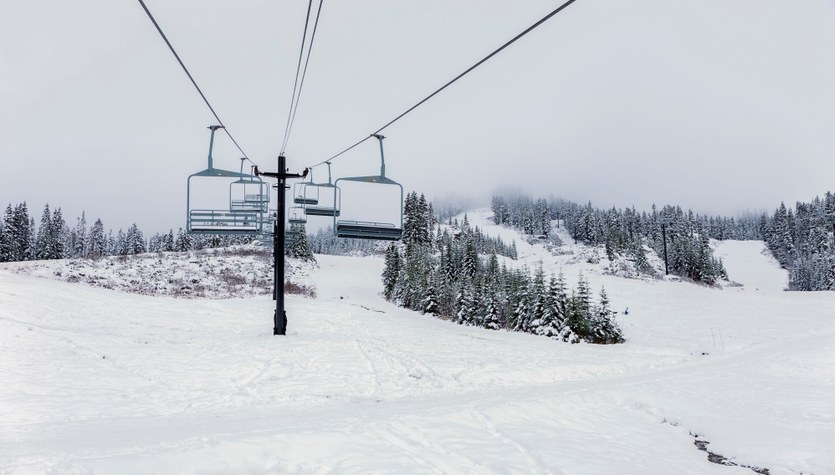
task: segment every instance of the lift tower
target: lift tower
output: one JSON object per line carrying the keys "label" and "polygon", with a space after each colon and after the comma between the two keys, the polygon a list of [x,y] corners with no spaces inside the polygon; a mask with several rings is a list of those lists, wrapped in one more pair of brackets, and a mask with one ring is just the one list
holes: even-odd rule
{"label": "lift tower", "polygon": [[302,174],[287,173],[286,159],[282,154],[278,158],[278,172],[261,172],[255,166],[255,175],[277,179],[277,213],[274,225],[274,290],[273,297],[276,302],[274,318],[274,335],[286,335],[287,318],[284,306],[284,281],[285,277],[284,266],[284,255],[285,237],[284,228],[285,222],[286,184],[287,178],[304,178],[308,175],[309,169],[305,168]]}

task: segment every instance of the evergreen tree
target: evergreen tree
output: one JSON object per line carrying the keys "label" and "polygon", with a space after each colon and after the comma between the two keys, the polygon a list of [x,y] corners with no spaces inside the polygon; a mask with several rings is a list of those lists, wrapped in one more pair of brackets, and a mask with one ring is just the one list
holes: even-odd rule
{"label": "evergreen tree", "polygon": [[437,315],[439,312],[438,297],[436,287],[437,289],[437,280],[433,278],[429,280],[429,281],[426,287],[426,293],[422,305],[422,312],[425,314],[432,314]]}
{"label": "evergreen tree", "polygon": [[291,224],[290,229],[292,234],[295,236],[286,252],[287,255],[294,258],[315,262],[315,258],[310,248],[304,224]]}
{"label": "evergreen tree", "polygon": [[609,307],[609,301],[605,289],[601,288],[600,299],[599,303],[593,310],[589,324],[589,332],[588,341],[592,343],[607,344],[622,343],[624,340],[622,332],[620,328],[614,320],[614,314]]}
{"label": "evergreen tree", "polygon": [[497,300],[498,288],[495,283],[488,283],[484,293],[484,300],[482,318],[483,322],[482,324],[486,329],[497,330],[501,327],[501,318]]}
{"label": "evergreen tree", "polygon": [[66,224],[62,216],[62,212],[59,206],[53,213],[51,224],[49,243],[50,247],[49,252],[51,259],[61,259],[65,257],[65,249],[66,235],[68,231]]}
{"label": "evergreen tree", "polygon": [[384,270],[382,275],[384,288],[384,297],[389,301],[393,299],[398,277],[401,269],[401,259],[396,245],[392,244],[386,250]]}
{"label": "evergreen tree", "polygon": [[174,236],[173,229],[169,229],[169,231],[167,234],[163,235],[161,249],[164,252],[175,252],[175,241]]}
{"label": "evergreen tree", "polygon": [[52,213],[49,208],[49,204],[46,204],[42,213],[40,224],[35,243],[35,258],[39,260],[53,259],[57,258],[52,255],[52,251],[54,247],[51,242],[53,238]]}
{"label": "evergreen tree", "polygon": [[134,222],[128,229],[125,239],[124,249],[125,249],[124,254],[131,255],[146,253],[146,246],[143,234]]}
{"label": "evergreen tree", "polygon": [[90,230],[89,241],[89,245],[87,257],[96,259],[105,255],[107,247],[106,238],[105,240],[103,224],[101,219],[97,219],[94,223]]}
{"label": "evergreen tree", "polygon": [[191,238],[188,233],[184,233],[182,228],[179,228],[177,236],[175,243],[175,252],[184,252],[192,250],[193,245]]}
{"label": "evergreen tree", "polygon": [[547,305],[547,294],[545,285],[544,272],[540,263],[540,265],[535,272],[531,285],[530,293],[531,297],[530,301],[531,305],[529,314],[527,319],[522,326],[522,330],[535,333],[543,331],[540,327],[544,325],[543,318],[545,317]]}
{"label": "evergreen tree", "polygon": [[466,248],[463,261],[463,270],[466,276],[471,279],[474,278],[478,269],[478,265],[479,259],[472,239],[468,238],[466,244]]}
{"label": "evergreen tree", "polygon": [[77,221],[74,231],[75,238],[73,243],[72,252],[72,257],[85,257],[88,253],[89,247],[90,245],[85,212],[83,210],[82,215]]}
{"label": "evergreen tree", "polygon": [[460,285],[455,304],[456,310],[456,322],[460,324],[471,324],[474,318],[476,309],[473,297],[473,284],[471,280],[464,280]]}
{"label": "evergreen tree", "polygon": [[513,311],[511,323],[509,321],[509,327],[514,330],[518,331],[522,331],[527,327],[530,316],[529,295],[527,285],[526,283],[520,287],[516,299],[516,305]]}
{"label": "evergreen tree", "polygon": [[577,288],[570,299],[568,308],[567,323],[572,332],[582,338],[588,338],[590,331],[591,303],[591,297],[588,283],[581,274],[578,283]]}

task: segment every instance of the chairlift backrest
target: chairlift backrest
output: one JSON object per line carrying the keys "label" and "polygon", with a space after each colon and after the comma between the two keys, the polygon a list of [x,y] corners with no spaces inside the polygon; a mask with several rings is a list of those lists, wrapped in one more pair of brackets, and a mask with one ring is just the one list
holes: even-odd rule
{"label": "chairlift backrest", "polygon": [[[266,224],[270,222],[268,214],[269,188],[266,188],[266,196],[262,195],[264,190],[262,185],[257,185],[251,174],[220,169],[214,167],[212,154],[214,134],[222,126],[209,126],[211,132],[208,157],[208,168],[195,173],[189,176],[187,182],[187,232],[193,234],[214,234],[259,236],[269,232],[270,228]],[[196,209],[192,207],[192,180],[224,179],[228,181],[235,178],[239,179],[231,183],[238,183],[245,182],[245,186],[258,186],[258,191],[249,194],[258,196],[258,206],[240,206],[237,210],[230,197],[229,207],[225,209]],[[246,191],[242,197],[246,199]]]}
{"label": "chairlift backrest", "polygon": [[372,221],[340,220],[334,214],[334,229],[337,237],[342,237],[362,239],[389,240],[398,240],[402,238],[403,218],[403,188],[401,184],[385,176],[385,165],[382,141],[384,137],[380,135],[373,135],[380,141],[381,165],[380,175],[346,177],[338,178],[334,184],[334,202],[336,207],[341,207],[341,196],[338,185],[340,181],[347,181],[378,185],[397,186],[400,190],[400,200],[398,204],[399,222],[392,223]]}
{"label": "chairlift backrest", "polygon": [[[270,199],[270,189],[269,184],[265,182],[251,172],[246,177],[242,177],[230,184],[230,211],[234,212],[257,211],[267,212]],[[244,175],[243,170],[243,163],[246,158],[241,158],[241,175]]]}
{"label": "chairlift backrest", "polygon": [[[306,204],[304,207],[306,215],[313,216],[335,217],[340,215],[339,204],[341,197],[341,190],[334,185],[331,180],[330,166],[330,162],[326,162],[328,166],[328,183],[319,183],[311,182],[305,184],[305,196],[313,196],[315,192],[308,192],[306,188],[316,188],[315,195],[319,197],[319,202],[316,204]],[[328,202],[322,203],[322,192],[333,188],[335,195],[332,202]]]}
{"label": "chairlift backrest", "polygon": [[293,201],[295,204],[306,205],[314,205],[318,204],[319,198],[319,191],[318,187],[314,187],[308,188],[308,185],[312,185],[313,180],[311,171],[309,181],[305,182],[300,182],[293,185]]}
{"label": "chairlift backrest", "polygon": [[306,224],[307,220],[304,206],[290,206],[288,214],[288,222],[292,224]]}

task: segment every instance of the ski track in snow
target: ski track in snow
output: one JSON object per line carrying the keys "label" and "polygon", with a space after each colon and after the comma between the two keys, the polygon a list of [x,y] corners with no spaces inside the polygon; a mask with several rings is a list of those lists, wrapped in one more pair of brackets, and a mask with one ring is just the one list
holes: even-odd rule
{"label": "ski track in snow", "polygon": [[[554,256],[522,241],[514,231],[490,225],[487,210],[469,213],[470,222],[508,242],[516,240],[522,266],[543,265],[547,273],[564,270],[571,285],[581,270],[595,289],[604,284],[615,308],[630,306],[630,315],[618,317],[629,341],[621,346],[570,345],[531,335],[465,327],[398,308],[380,298],[381,259],[321,256],[309,279],[317,286],[318,300],[288,296],[289,336],[271,336],[273,301],[264,297],[210,301],[138,296],[0,271],[0,473],[483,473],[669,473],[716,474],[751,473],[747,468],[714,465],[693,445],[691,431],[711,442],[710,448],[740,463],[770,468],[772,474],[835,473],[835,347],[835,296],[831,293],[780,293],[780,271],[750,242],[718,243],[730,276],[744,287],[719,289],[673,281],[626,279],[604,274],[599,265],[571,261],[572,255]],[[724,348],[712,339],[721,330]],[[564,237],[568,249],[581,250]]]}

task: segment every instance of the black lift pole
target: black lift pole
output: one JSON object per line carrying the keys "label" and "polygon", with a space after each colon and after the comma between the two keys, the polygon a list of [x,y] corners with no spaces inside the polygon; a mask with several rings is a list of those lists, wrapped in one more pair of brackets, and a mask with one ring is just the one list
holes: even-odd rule
{"label": "black lift pole", "polygon": [[294,174],[286,173],[286,158],[282,154],[278,158],[278,172],[274,173],[268,172],[260,172],[256,165],[254,174],[277,179],[277,211],[274,226],[274,290],[273,297],[276,302],[274,318],[274,335],[286,335],[287,320],[284,302],[284,255],[285,235],[284,231],[286,198],[286,179],[291,178],[305,178],[309,171],[306,167],[302,174]]}

